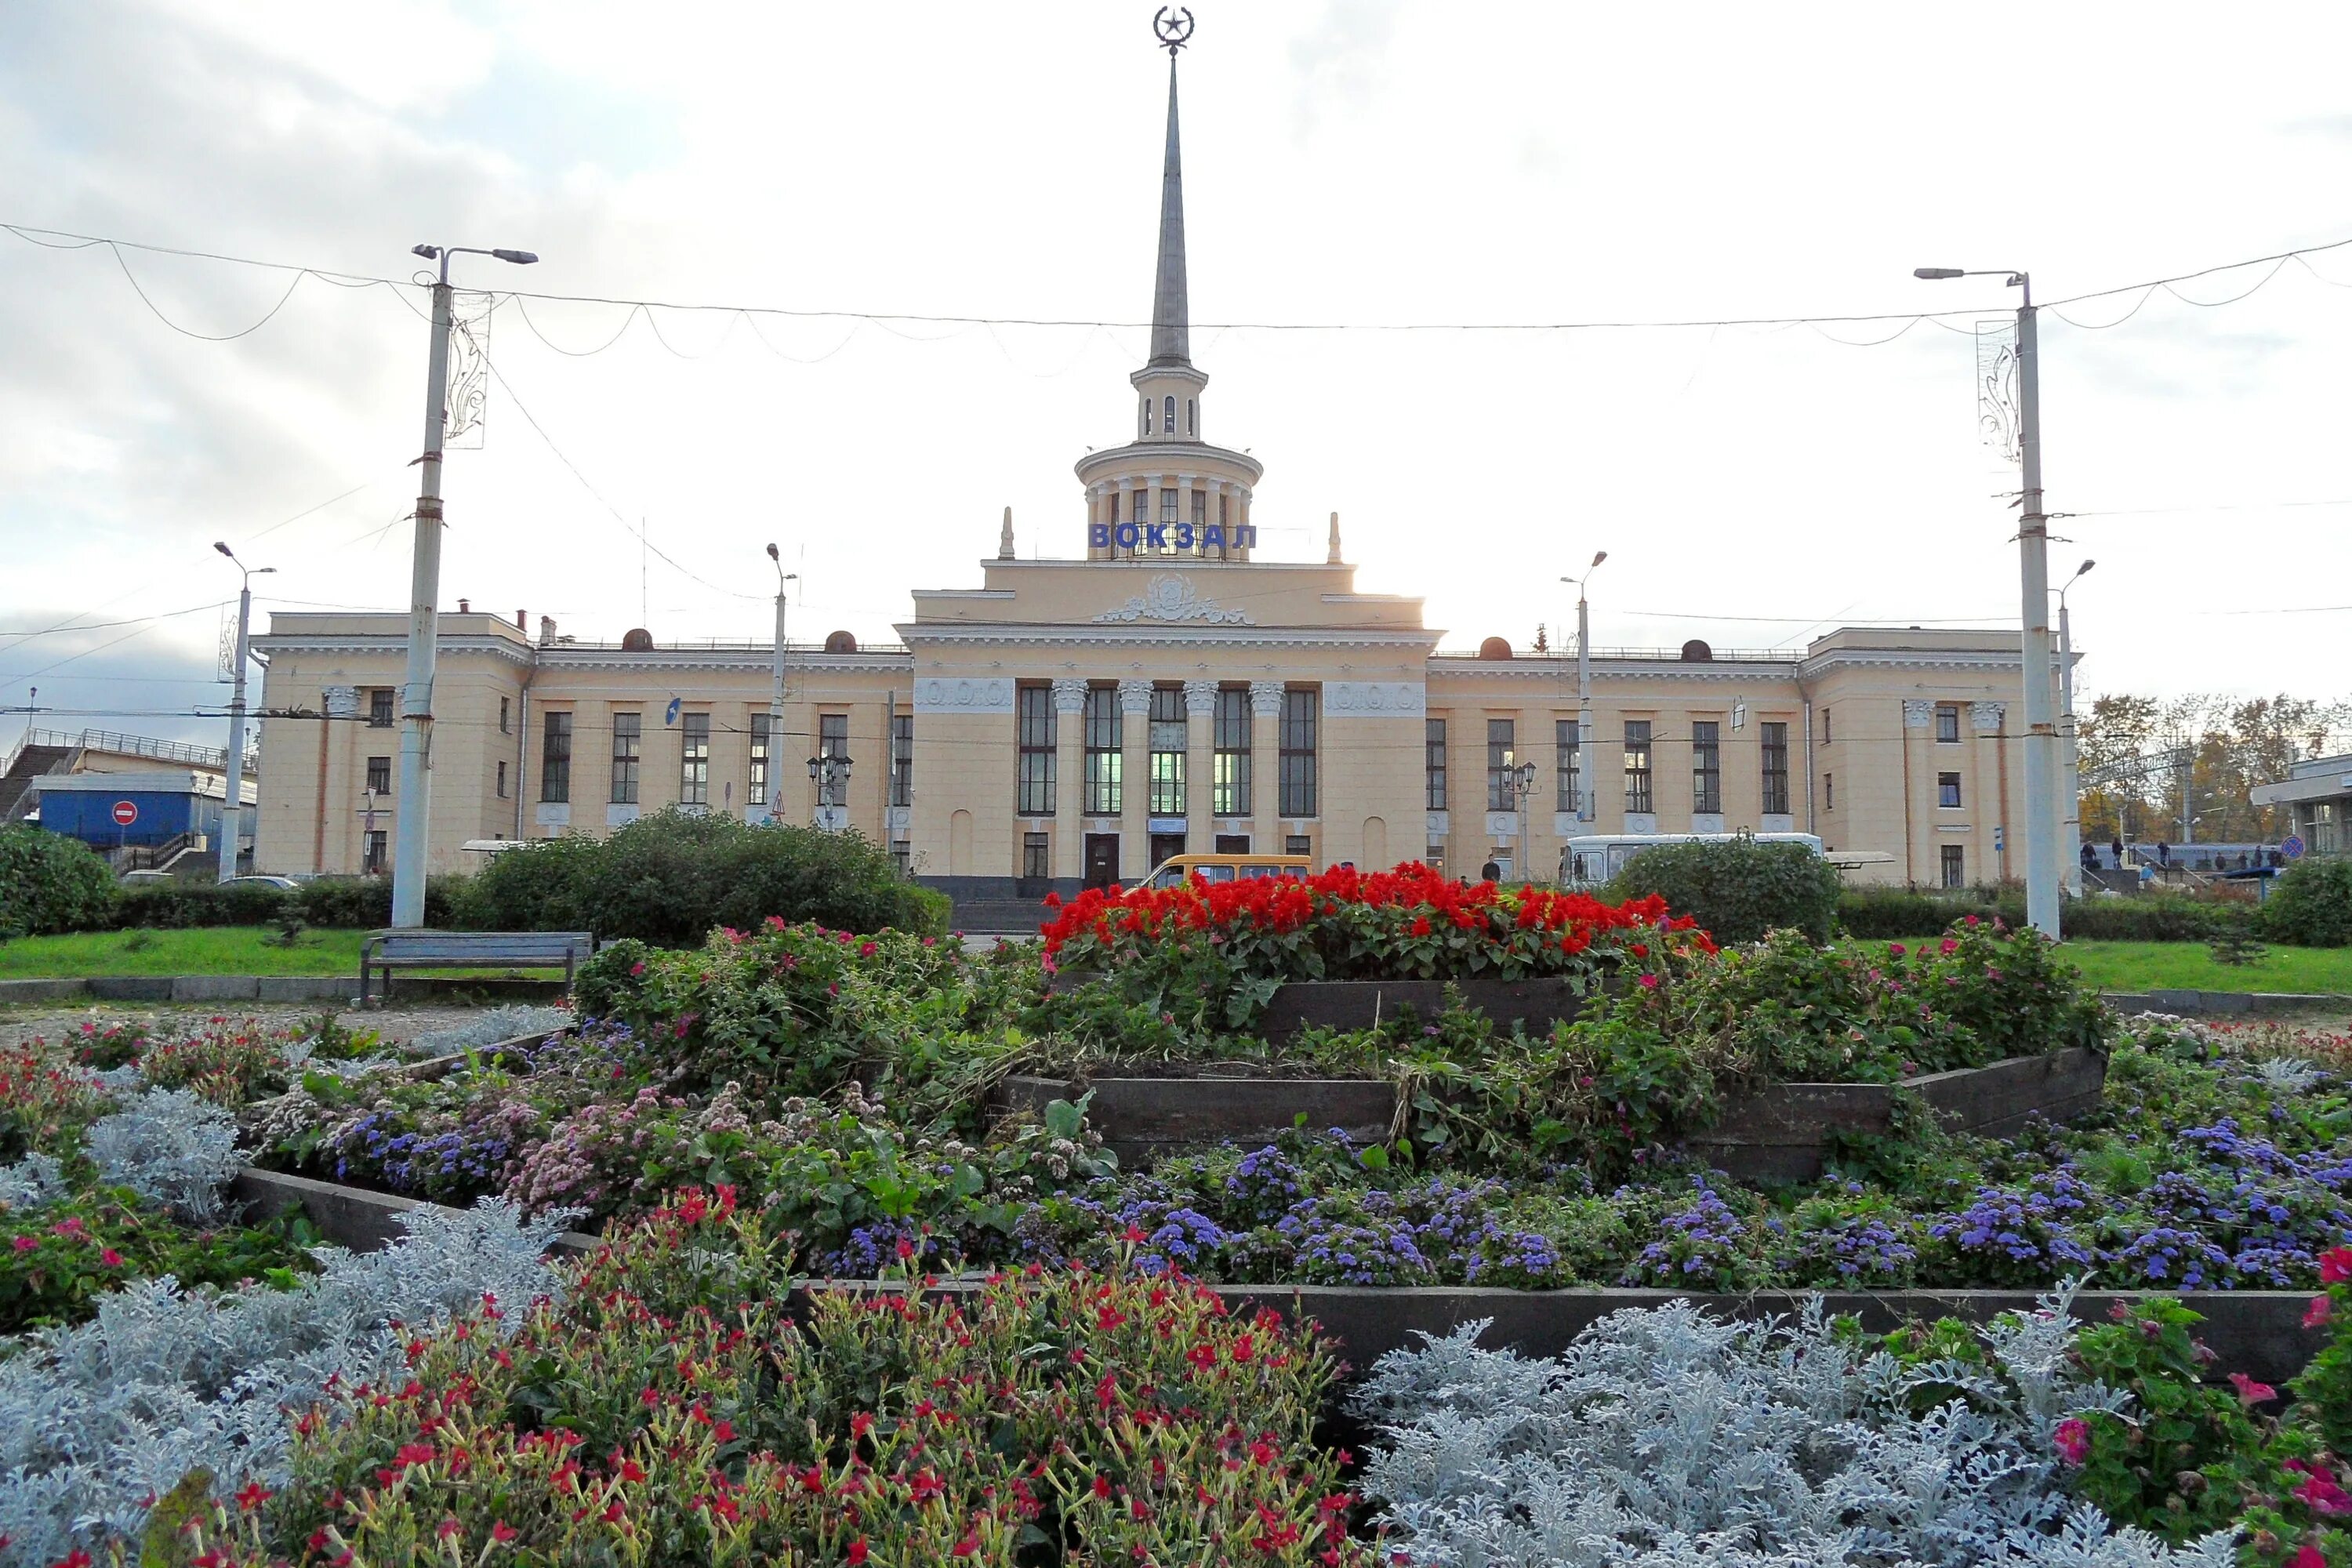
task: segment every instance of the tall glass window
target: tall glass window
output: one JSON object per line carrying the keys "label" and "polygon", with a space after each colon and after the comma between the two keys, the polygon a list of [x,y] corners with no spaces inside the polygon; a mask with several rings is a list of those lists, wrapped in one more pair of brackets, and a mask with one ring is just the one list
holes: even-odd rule
{"label": "tall glass window", "polygon": [[1083,715],[1087,813],[1098,816],[1118,815],[1122,809],[1122,768],[1120,701],[1116,687],[1094,686],[1087,690]]}
{"label": "tall glass window", "polygon": [[1762,811],[1768,815],[1786,815],[1790,813],[1788,724],[1784,721],[1769,721],[1761,724],[1762,742],[1761,746]]}
{"label": "tall glass window", "polygon": [[681,770],[679,800],[682,805],[708,805],[709,793],[710,718],[708,712],[681,715]]}
{"label": "tall glass window", "polygon": [[[848,715],[845,713],[820,714],[818,756],[822,758],[848,757]],[[848,784],[843,769],[820,767],[818,805],[827,806],[842,806],[847,804]]]}
{"label": "tall glass window", "polygon": [[1428,719],[1425,724],[1425,808],[1432,811],[1447,810],[1448,797],[1446,720]]}
{"label": "tall glass window", "polygon": [[550,803],[568,803],[570,796],[570,771],[572,755],[573,715],[568,711],[548,711],[544,717],[542,759],[541,800]]}
{"label": "tall glass window", "polygon": [[642,713],[630,712],[614,714],[611,769],[611,801],[615,804],[636,804],[639,796],[639,773],[641,758]]}
{"label": "tall glass window", "polygon": [[1212,810],[1219,816],[1243,816],[1251,813],[1252,721],[1247,689],[1238,688],[1222,688],[1218,690],[1213,731],[1214,776]]}
{"label": "tall glass window", "polygon": [[1511,811],[1517,808],[1512,777],[1515,763],[1515,720],[1489,718],[1486,722],[1487,757],[1487,809],[1491,812]]}
{"label": "tall glass window", "polygon": [[1175,400],[1171,395],[1163,399],[1163,432],[1171,435],[1176,433]]}
{"label": "tall glass window", "polygon": [[890,751],[891,773],[889,783],[889,804],[893,806],[908,806],[911,805],[911,795],[914,716],[910,713],[893,713],[890,721],[891,746]]}
{"label": "tall glass window", "polygon": [[1646,720],[1626,720],[1624,725],[1623,764],[1625,811],[1635,814],[1649,814],[1654,811],[1653,778],[1652,722]]}
{"label": "tall glass window", "polygon": [[[1183,691],[1180,686],[1154,686],[1150,700],[1148,737],[1150,774],[1149,815],[1168,818],[1185,814],[1185,773],[1187,731]],[[1172,499],[1173,490],[1162,492]]]}
{"label": "tall glass window", "polygon": [[1694,721],[1693,731],[1693,813],[1714,815],[1722,812],[1720,758],[1720,721]]}
{"label": "tall glass window", "polygon": [[1052,816],[1056,809],[1055,783],[1056,718],[1050,686],[1024,685],[1016,689],[1017,763],[1016,812],[1024,816]]}
{"label": "tall glass window", "polygon": [[1557,810],[1566,813],[1580,812],[1580,751],[1578,719],[1556,720],[1556,757]]}
{"label": "tall glass window", "polygon": [[1286,817],[1308,817],[1318,814],[1317,769],[1318,693],[1313,689],[1293,688],[1285,690],[1279,733],[1279,812]]}
{"label": "tall glass window", "polygon": [[751,805],[770,805],[772,750],[771,740],[771,714],[765,711],[754,711],[750,718],[750,771],[748,784],[748,798]]}

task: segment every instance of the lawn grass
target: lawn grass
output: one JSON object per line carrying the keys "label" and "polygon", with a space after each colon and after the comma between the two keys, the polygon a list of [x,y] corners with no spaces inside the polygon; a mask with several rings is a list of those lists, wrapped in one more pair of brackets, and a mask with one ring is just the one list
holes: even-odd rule
{"label": "lawn grass", "polygon": [[2064,944],[2064,955],[2080,968],[2086,982],[2105,991],[2133,992],[2163,989],[2352,994],[2352,948],[2317,949],[2271,944],[2258,963],[2236,966],[2216,963],[2205,943],[2071,940]]}
{"label": "lawn grass", "polygon": [[[354,930],[305,930],[292,949],[280,945],[275,927],[247,926],[171,930],[137,930],[26,938],[0,942],[0,979],[197,975],[357,976],[362,944],[369,933]],[[547,978],[555,972],[473,968],[404,971],[401,973],[447,976]]]}

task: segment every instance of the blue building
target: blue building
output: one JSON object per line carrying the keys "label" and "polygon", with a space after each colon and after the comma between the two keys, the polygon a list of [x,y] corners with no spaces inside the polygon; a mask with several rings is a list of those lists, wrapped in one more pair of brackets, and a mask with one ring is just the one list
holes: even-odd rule
{"label": "blue building", "polygon": [[[46,829],[81,839],[101,852],[134,848],[152,850],[175,847],[219,844],[225,810],[225,783],[220,774],[188,769],[52,774],[31,780],[27,792],[38,797],[38,824]],[[243,792],[248,811],[254,793],[249,784]]]}

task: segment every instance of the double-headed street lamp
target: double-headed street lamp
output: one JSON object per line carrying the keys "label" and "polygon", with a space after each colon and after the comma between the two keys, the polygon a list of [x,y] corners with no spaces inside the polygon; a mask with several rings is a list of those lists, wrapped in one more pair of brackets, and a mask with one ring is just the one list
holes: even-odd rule
{"label": "double-headed street lamp", "polygon": [[2027,912],[2030,924],[2053,939],[2060,935],[2060,917],[2056,735],[2052,713],[2053,697],[2047,564],[2047,526],[2041,470],[2036,311],[2032,302],[2030,275],[2022,270],[1918,268],[1913,275],[1923,279],[1947,279],[1972,276],[2000,276],[2021,292],[2016,324],[2021,487],[2021,559],[2024,722],[2023,753],[2026,824]]}
{"label": "double-headed street lamp", "polygon": [[805,761],[809,774],[815,786],[816,804],[812,824],[821,828],[825,826],[824,813],[828,806],[845,805],[847,787],[853,763],[847,755],[821,751]]}
{"label": "double-headed street lamp", "polygon": [[428,354],[428,383],[419,496],[416,503],[410,623],[402,710],[401,771],[396,802],[392,923],[394,928],[415,928],[424,925],[429,802],[432,700],[436,662],[437,597],[442,537],[441,467],[446,430],[446,388],[452,311],[449,258],[457,254],[482,254],[519,266],[537,262],[534,252],[501,248],[446,247],[420,243],[411,253],[439,265],[432,296],[432,333]]}
{"label": "double-headed street lamp", "polygon": [[1596,800],[1591,749],[1593,736],[1593,720],[1591,711],[1589,616],[1585,586],[1591,575],[1609,558],[1606,550],[1596,552],[1581,577],[1563,576],[1559,581],[1578,586],[1578,671],[1579,700],[1576,811],[1580,824],[1591,824],[1596,818]]}
{"label": "double-headed street lamp", "polygon": [[784,711],[787,644],[786,636],[787,586],[798,574],[782,571],[778,546],[772,542],[764,548],[777,573],[778,587],[775,598],[775,619],[772,694],[764,781],[770,795],[766,804],[772,821],[780,811],[782,793],[780,769],[776,766],[784,733]]}
{"label": "double-headed street lamp", "polygon": [[246,697],[249,644],[250,576],[275,573],[275,567],[247,568],[225,542],[215,542],[214,548],[241,572],[241,586],[232,674],[233,692],[230,707],[230,727],[226,765],[224,823],[225,847],[219,849],[217,880],[226,883],[236,876],[240,849],[242,816],[241,802],[247,704]]}
{"label": "double-headed street lamp", "polygon": [[2094,568],[2096,561],[2086,558],[2058,592],[2060,710],[2058,720],[2061,771],[2057,847],[2062,881],[2075,897],[2082,895],[2080,848],[2080,772],[2074,697],[2074,665],[2066,594],[2073,584]]}

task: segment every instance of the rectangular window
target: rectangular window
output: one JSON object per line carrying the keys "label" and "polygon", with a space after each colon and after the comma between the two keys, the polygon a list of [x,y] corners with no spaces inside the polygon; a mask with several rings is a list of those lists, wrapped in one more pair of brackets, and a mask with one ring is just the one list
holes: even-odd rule
{"label": "rectangular window", "polygon": [[1833,774],[1826,773],[1822,775],[1823,795],[1823,811],[1832,811],[1835,810]]}
{"label": "rectangular window", "polygon": [[1556,810],[1566,813],[1580,813],[1580,753],[1579,721],[1575,719],[1556,720]]}
{"label": "rectangular window", "polygon": [[1016,778],[1016,813],[1024,816],[1052,816],[1055,810],[1055,772],[1056,721],[1050,686],[1024,685],[1016,689],[1017,773]]}
{"label": "rectangular window", "polygon": [[550,711],[544,715],[544,736],[542,749],[541,801],[551,803],[568,803],[570,796],[570,770],[572,758],[573,715],[568,711]]}
{"label": "rectangular window", "polygon": [[1946,889],[1957,889],[1966,887],[1965,868],[1965,847],[1958,845],[1940,846],[1940,868],[1941,886]]}
{"label": "rectangular window", "polygon": [[1150,778],[1149,812],[1151,816],[1172,817],[1185,815],[1185,776],[1187,730],[1184,693],[1180,686],[1154,686],[1150,699],[1148,735]]}
{"label": "rectangular window", "polygon": [[611,770],[611,802],[616,804],[635,804],[638,800],[642,714],[632,712],[614,714]]}
{"label": "rectangular window", "polygon": [[1220,491],[1217,500],[1218,522],[1222,528],[1229,522],[1229,505],[1230,498],[1228,494]]}
{"label": "rectangular window", "polygon": [[1958,808],[1961,806],[1961,775],[1956,772],[1942,772],[1937,774],[1938,806],[1944,808]]}
{"label": "rectangular window", "polygon": [[1251,813],[1252,721],[1247,689],[1237,688],[1221,688],[1217,694],[1213,736],[1214,777],[1212,811],[1220,816],[1243,816]]}
{"label": "rectangular window", "polygon": [[1286,817],[1309,817],[1318,814],[1317,762],[1318,692],[1314,689],[1294,688],[1284,691],[1279,734],[1279,812]]}
{"label": "rectangular window", "polygon": [[1936,738],[1938,742],[1957,743],[1960,738],[1958,708],[1955,705],[1945,704],[1937,706],[1935,712]]}
{"label": "rectangular window", "polygon": [[771,750],[772,715],[765,711],[755,711],[750,715],[750,767],[748,784],[748,799],[751,804],[771,806],[774,804],[771,799]]}
{"label": "rectangular window", "polygon": [[[819,737],[818,754],[821,759],[848,759],[848,715],[844,712],[819,715]],[[821,765],[817,804],[825,806],[844,806],[849,795],[846,767],[825,767]]]}
{"label": "rectangular window", "polygon": [[1090,686],[1087,690],[1084,710],[1084,756],[1086,773],[1086,811],[1092,816],[1113,816],[1121,812],[1123,793],[1120,702],[1116,686]]}
{"label": "rectangular window", "polygon": [[1311,840],[1308,835],[1292,835],[1286,837],[1284,853],[1290,856],[1311,856]]}
{"label": "rectangular window", "polygon": [[1830,709],[1825,705],[1821,711],[1821,742],[1825,745],[1831,743],[1832,737],[1832,730]]}
{"label": "rectangular window", "polygon": [[388,842],[389,835],[387,830],[371,830],[364,833],[362,876],[380,876],[385,873],[388,856]]}
{"label": "rectangular window", "polygon": [[1043,880],[1050,877],[1049,853],[1050,837],[1044,832],[1029,832],[1024,836],[1021,876],[1025,879]]}
{"label": "rectangular window", "polygon": [[1693,810],[1695,814],[1717,815],[1722,812],[1720,758],[1720,723],[1717,720],[1693,722]]}
{"label": "rectangular window", "polygon": [[1762,740],[1761,750],[1762,811],[1769,815],[1788,815],[1790,811],[1789,764],[1788,724],[1784,721],[1769,721],[1761,724]]}
{"label": "rectangular window", "polygon": [[1446,720],[1428,719],[1425,723],[1425,809],[1433,811],[1447,810],[1448,801]]}
{"label": "rectangular window", "polygon": [[1171,488],[1164,488],[1160,490],[1160,520],[1162,524],[1176,524],[1179,521],[1180,491]]}
{"label": "rectangular window", "polygon": [[1515,720],[1489,718],[1486,722],[1487,810],[1491,812],[1513,811],[1517,808],[1512,778],[1515,763]]}
{"label": "rectangular window", "polygon": [[1650,721],[1626,720],[1624,725],[1623,763],[1625,811],[1635,814],[1651,814],[1654,810],[1652,724]]}
{"label": "rectangular window", "polygon": [[365,790],[380,795],[390,794],[392,789],[391,757],[387,755],[367,757],[365,775]]}
{"label": "rectangular window", "polygon": [[681,769],[679,800],[683,805],[706,805],[709,802],[710,716],[707,711],[681,715]]}
{"label": "rectangular window", "polygon": [[911,713],[893,713],[890,720],[891,751],[888,804],[895,807],[910,806],[911,800],[914,717]]}
{"label": "rectangular window", "polygon": [[1207,519],[1207,504],[1208,495],[1205,490],[1196,489],[1191,491],[1191,521],[1197,528],[1205,525]]}
{"label": "rectangular window", "polygon": [[499,730],[501,733],[510,732],[509,722],[509,699],[503,696],[499,699]]}
{"label": "rectangular window", "polygon": [[496,796],[502,799],[508,797],[508,763],[502,760],[497,763],[496,777]]}
{"label": "rectangular window", "polygon": [[369,714],[367,721],[369,727],[388,728],[394,724],[394,689],[386,688],[375,688],[369,690]]}

